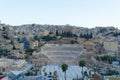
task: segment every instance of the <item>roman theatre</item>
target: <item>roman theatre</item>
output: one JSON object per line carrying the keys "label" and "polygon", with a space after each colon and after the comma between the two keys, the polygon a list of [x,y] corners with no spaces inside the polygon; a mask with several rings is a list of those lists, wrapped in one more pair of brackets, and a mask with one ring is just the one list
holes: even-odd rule
{"label": "roman theatre", "polygon": [[82,54],[84,49],[82,48],[84,47],[78,44],[45,44],[45,45],[41,47],[40,52],[35,52],[33,53],[33,57],[32,62],[39,66],[41,65],[54,64],[60,65],[64,63],[71,65],[76,64],[78,64],[79,60],[80,53],[81,54]]}

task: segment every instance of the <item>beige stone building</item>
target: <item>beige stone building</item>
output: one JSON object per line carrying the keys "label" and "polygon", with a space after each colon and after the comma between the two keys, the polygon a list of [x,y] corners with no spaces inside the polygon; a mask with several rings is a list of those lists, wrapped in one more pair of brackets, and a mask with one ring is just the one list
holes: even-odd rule
{"label": "beige stone building", "polygon": [[27,63],[25,60],[16,60],[10,59],[0,58],[0,72],[8,72],[14,70],[18,70],[25,66]]}
{"label": "beige stone building", "polygon": [[24,58],[24,54],[18,50],[11,50],[11,56],[16,56],[18,58]]}
{"label": "beige stone building", "polygon": [[107,40],[104,40],[103,44],[106,51],[109,52],[117,53],[118,51],[118,41],[114,40],[109,40],[111,39]]}
{"label": "beige stone building", "polygon": [[51,31],[45,30],[44,29],[42,36],[46,36],[50,34],[48,33]]}
{"label": "beige stone building", "polygon": [[30,48],[34,49],[34,48],[39,46],[39,42],[36,40],[34,41],[29,41],[30,45]]}
{"label": "beige stone building", "polygon": [[5,45],[2,46],[3,49],[12,50],[13,49],[13,45],[9,44]]}
{"label": "beige stone building", "polygon": [[18,43],[14,44],[15,48],[18,49],[23,50],[24,46],[24,44],[22,43]]}
{"label": "beige stone building", "polygon": [[50,31],[55,37],[56,33],[56,30],[55,29],[51,29]]}

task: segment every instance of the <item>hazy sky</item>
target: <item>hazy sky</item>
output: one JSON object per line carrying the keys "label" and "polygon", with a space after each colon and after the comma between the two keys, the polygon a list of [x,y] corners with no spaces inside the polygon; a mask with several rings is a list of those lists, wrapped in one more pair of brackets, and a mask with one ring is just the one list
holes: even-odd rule
{"label": "hazy sky", "polygon": [[120,0],[0,0],[0,20],[4,23],[5,23],[13,25],[27,24],[31,23],[46,24],[67,24],[80,26],[87,27],[104,26],[111,26],[120,27]]}

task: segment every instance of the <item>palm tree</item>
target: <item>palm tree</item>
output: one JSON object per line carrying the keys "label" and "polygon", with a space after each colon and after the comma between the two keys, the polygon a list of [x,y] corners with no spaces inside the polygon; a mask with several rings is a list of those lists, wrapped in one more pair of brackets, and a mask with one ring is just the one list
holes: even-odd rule
{"label": "palm tree", "polygon": [[82,67],[82,77],[83,75],[83,67],[86,66],[86,62],[84,60],[80,60],[79,62],[79,66]]}
{"label": "palm tree", "polygon": [[66,70],[68,69],[68,65],[66,64],[62,64],[61,69],[62,67],[62,70],[65,74],[65,80],[66,80]]}

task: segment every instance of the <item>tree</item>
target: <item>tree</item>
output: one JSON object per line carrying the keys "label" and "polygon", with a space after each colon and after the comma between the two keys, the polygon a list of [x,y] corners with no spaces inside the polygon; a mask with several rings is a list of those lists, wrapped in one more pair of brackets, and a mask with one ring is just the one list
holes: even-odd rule
{"label": "tree", "polygon": [[3,56],[7,56],[9,51],[6,49],[1,49],[0,47],[0,57]]}
{"label": "tree", "polygon": [[20,42],[20,38],[16,39],[19,41],[17,42]]}
{"label": "tree", "polygon": [[68,65],[66,64],[62,64],[61,69],[62,67],[62,70],[65,74],[65,80],[66,80],[66,70],[68,69]]}
{"label": "tree", "polygon": [[32,74],[29,72],[24,75],[29,76]]}
{"label": "tree", "polygon": [[35,50],[30,48],[26,50],[25,53],[31,55],[32,55],[32,54],[34,51]]}
{"label": "tree", "polygon": [[34,40],[36,40],[40,41],[40,39],[36,34],[34,37]]}
{"label": "tree", "polygon": [[77,41],[74,40],[71,40],[70,43],[73,44]]}
{"label": "tree", "polygon": [[59,36],[58,30],[56,30],[56,36]]}
{"label": "tree", "polygon": [[105,55],[106,56],[101,56],[100,59],[101,60],[105,62],[109,62],[111,65],[112,61],[115,61],[117,59],[113,56]]}
{"label": "tree", "polygon": [[90,32],[89,39],[93,38],[92,32],[91,34]]}
{"label": "tree", "polygon": [[88,40],[92,38],[93,38],[93,37],[92,33],[88,34],[89,33],[85,34],[87,33],[83,34],[81,32],[80,37],[80,38],[84,38],[84,39]]}
{"label": "tree", "polygon": [[29,54],[25,54],[24,56],[27,61],[29,58]]}
{"label": "tree", "polygon": [[82,67],[82,77],[83,75],[83,67],[86,66],[86,62],[84,60],[80,60],[79,62],[79,66]]}
{"label": "tree", "polygon": [[10,44],[11,43],[13,46],[14,42],[11,40]]}
{"label": "tree", "polygon": [[70,32],[64,32],[60,35],[63,37],[69,37],[67,38],[73,37],[77,37],[77,35],[73,34]]}
{"label": "tree", "polygon": [[13,46],[13,50],[16,50],[16,48],[14,44]]}
{"label": "tree", "polygon": [[56,38],[54,35],[53,37],[48,35],[49,36],[45,36],[41,37],[42,39],[46,41],[55,40]]}

